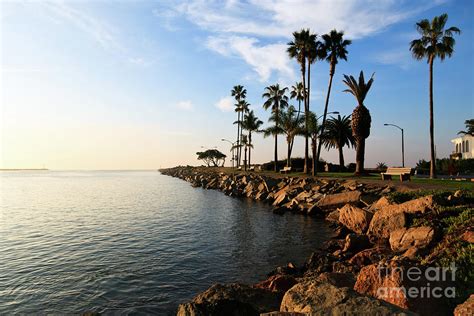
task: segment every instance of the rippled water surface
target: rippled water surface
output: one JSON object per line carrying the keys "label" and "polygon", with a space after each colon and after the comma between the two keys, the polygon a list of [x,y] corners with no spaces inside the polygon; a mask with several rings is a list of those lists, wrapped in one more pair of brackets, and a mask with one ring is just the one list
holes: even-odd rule
{"label": "rippled water surface", "polygon": [[46,172],[0,172],[0,314],[23,313],[76,313],[91,311],[113,314],[137,314],[141,313],[174,314],[178,304],[191,298],[214,283],[238,281],[257,282],[275,267],[290,262],[302,263],[315,247],[328,238],[330,231],[324,223],[303,216],[288,214],[280,216],[271,213],[268,206],[245,199],[230,198],[217,191],[194,188],[184,181],[162,175],[157,172],[69,172],[50,171]]}

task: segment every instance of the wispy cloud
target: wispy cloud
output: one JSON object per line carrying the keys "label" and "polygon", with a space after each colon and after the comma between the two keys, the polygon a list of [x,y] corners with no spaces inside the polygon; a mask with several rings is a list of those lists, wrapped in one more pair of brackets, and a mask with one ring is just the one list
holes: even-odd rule
{"label": "wispy cloud", "polygon": [[189,100],[184,100],[186,101],[181,101],[176,104],[176,107],[179,109],[183,110],[190,111],[194,109],[194,107],[193,103]]}
{"label": "wispy cloud", "polygon": [[91,14],[87,13],[83,10],[79,10],[68,3],[61,1],[49,1],[40,3],[46,10],[54,14],[58,18],[68,21],[81,30],[88,34],[103,47],[107,49],[119,50],[123,50],[123,48],[119,43],[117,39],[116,32],[111,26],[105,23],[103,19],[96,18]]}
{"label": "wispy cloud", "polygon": [[380,64],[397,66],[405,70],[409,68],[413,64],[413,60],[410,53],[406,47],[403,47],[407,49],[403,50],[397,49],[380,52],[375,55],[373,59]]}
{"label": "wispy cloud", "polygon": [[220,99],[215,105],[217,108],[224,112],[229,112],[233,111],[234,107],[234,99],[231,97],[227,96]]}

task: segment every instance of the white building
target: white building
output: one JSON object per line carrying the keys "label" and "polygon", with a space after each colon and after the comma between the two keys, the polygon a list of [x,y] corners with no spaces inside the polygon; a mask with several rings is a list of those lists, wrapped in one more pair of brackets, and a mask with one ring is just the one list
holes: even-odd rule
{"label": "white building", "polygon": [[451,140],[451,141],[454,145],[454,150],[451,156],[454,159],[470,159],[474,158],[474,136],[468,134]]}

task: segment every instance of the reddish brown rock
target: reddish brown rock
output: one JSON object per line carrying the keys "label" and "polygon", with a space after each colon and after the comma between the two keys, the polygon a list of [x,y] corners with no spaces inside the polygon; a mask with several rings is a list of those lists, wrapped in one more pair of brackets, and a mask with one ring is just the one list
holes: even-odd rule
{"label": "reddish brown rock", "polygon": [[457,306],[454,311],[454,316],[470,316],[474,315],[474,294],[471,294],[470,296],[464,303]]}
{"label": "reddish brown rock", "polygon": [[359,269],[365,266],[372,264],[381,260],[385,257],[387,252],[385,248],[379,247],[373,247],[375,248],[371,248],[363,250],[354,255],[354,256],[350,258],[348,262],[356,268]]}
{"label": "reddish brown rock", "polygon": [[386,210],[392,213],[400,212],[409,213],[424,213],[433,209],[434,209],[435,205],[432,194],[427,196],[421,197],[417,199],[412,200],[399,204],[395,204],[386,206],[381,209]]}
{"label": "reddish brown rock", "polygon": [[387,197],[384,196],[370,206],[368,210],[372,212],[376,212],[376,211],[381,209],[386,206],[391,205],[391,204]]}
{"label": "reddish brown rock", "polygon": [[369,225],[372,218],[373,214],[369,212],[355,206],[347,204],[345,206],[339,209],[339,222],[355,233],[361,234],[365,233]]}
{"label": "reddish brown rock", "polygon": [[369,236],[377,238],[387,239],[390,237],[390,233],[394,231],[406,227],[406,216],[404,212],[400,212],[391,208],[391,206],[387,207],[389,208],[384,208],[376,212],[372,218],[367,233]]}
{"label": "reddish brown rock", "polygon": [[421,226],[423,227],[404,228],[394,231],[390,234],[389,242],[392,250],[396,252],[402,252],[414,247],[418,249],[422,249],[427,247],[432,241],[434,236],[434,228],[427,226]]}
{"label": "reddish brown rock", "polygon": [[341,193],[326,195],[318,201],[317,205],[322,208],[325,209],[335,208],[344,206],[346,204],[358,204],[361,195],[361,191],[350,191]]}
{"label": "reddish brown rock", "polygon": [[254,287],[258,288],[265,289],[275,292],[285,292],[288,290],[297,283],[296,279],[293,277],[289,275],[274,275],[268,278],[268,279],[256,284]]}
{"label": "reddish brown rock", "polygon": [[461,239],[469,243],[474,243],[474,231],[470,230],[467,231],[461,235]]}

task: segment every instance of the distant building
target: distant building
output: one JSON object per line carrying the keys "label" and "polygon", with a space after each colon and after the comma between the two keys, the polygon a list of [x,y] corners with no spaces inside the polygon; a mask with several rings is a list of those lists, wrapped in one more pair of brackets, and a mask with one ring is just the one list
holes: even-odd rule
{"label": "distant building", "polygon": [[467,134],[451,140],[451,141],[454,145],[454,150],[452,154],[451,153],[451,158],[456,160],[461,159],[470,159],[474,158],[474,136],[472,135]]}

